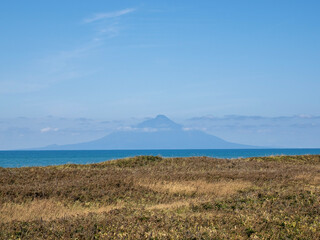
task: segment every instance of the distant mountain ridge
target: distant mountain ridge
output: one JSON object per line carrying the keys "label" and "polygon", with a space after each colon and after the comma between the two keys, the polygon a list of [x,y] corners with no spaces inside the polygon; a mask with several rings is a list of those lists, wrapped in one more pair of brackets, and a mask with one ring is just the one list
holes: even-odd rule
{"label": "distant mountain ridge", "polygon": [[159,115],[154,118],[142,122],[134,126],[130,130],[116,131],[96,140],[82,143],[65,145],[51,145],[38,150],[108,150],[159,149],[237,149],[256,148],[258,147],[229,142],[217,137],[198,130],[187,130],[183,128],[183,126],[171,120],[167,117],[163,115]]}

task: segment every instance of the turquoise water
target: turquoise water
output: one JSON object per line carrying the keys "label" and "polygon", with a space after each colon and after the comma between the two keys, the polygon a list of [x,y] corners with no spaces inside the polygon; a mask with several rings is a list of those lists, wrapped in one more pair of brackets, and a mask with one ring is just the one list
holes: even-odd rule
{"label": "turquoise water", "polygon": [[320,154],[320,149],[234,149],[230,150],[224,149],[219,149],[209,150],[202,149],[200,150],[101,150],[97,151],[93,150],[91,151],[0,151],[0,167],[15,167],[38,166],[58,165],[62,164],[71,163],[79,164],[96,163],[109,160],[141,155],[159,155],[165,157],[179,157],[200,156],[204,156],[220,158],[231,158],[248,157],[259,156],[282,155],[292,155],[315,154]]}

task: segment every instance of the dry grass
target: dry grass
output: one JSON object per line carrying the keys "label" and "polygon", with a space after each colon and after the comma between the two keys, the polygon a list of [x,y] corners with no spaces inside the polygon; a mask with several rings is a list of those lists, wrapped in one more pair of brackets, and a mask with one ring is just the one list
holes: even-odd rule
{"label": "dry grass", "polygon": [[150,206],[145,209],[149,210],[170,210],[183,207],[188,207],[193,202],[191,201],[183,200],[181,201],[177,201],[172,203],[162,204],[157,204]]}
{"label": "dry grass", "polygon": [[234,194],[241,190],[249,189],[253,184],[248,181],[228,181],[208,182],[201,180],[190,181],[174,182],[169,182],[165,181],[161,182],[146,183],[148,180],[143,180],[145,181],[139,183],[139,185],[143,186],[155,191],[160,192],[164,192],[186,194],[190,195],[195,194],[208,194],[216,196],[229,196]]}
{"label": "dry grass", "polygon": [[320,239],[320,155],[307,155],[305,156],[278,156],[228,160],[203,157],[177,158],[166,158],[147,156],[116,160],[97,164],[81,165],[70,164],[58,166],[23,168],[0,168],[0,239]]}
{"label": "dry grass", "polygon": [[299,174],[296,176],[295,177],[296,180],[305,181],[309,183],[307,184],[318,186],[320,185],[320,175],[315,175],[311,173],[301,173],[303,174]]}
{"label": "dry grass", "polygon": [[5,203],[0,206],[0,222],[4,223],[14,221],[35,221],[37,220],[50,221],[58,219],[65,218],[83,216],[87,215],[91,213],[99,214],[110,211],[115,209],[119,209],[123,206],[119,205],[114,205],[104,206],[100,207],[95,205],[91,205],[84,206],[79,204],[67,205],[55,200],[51,199],[44,199],[40,200],[36,200],[25,203],[20,204],[14,203]]}

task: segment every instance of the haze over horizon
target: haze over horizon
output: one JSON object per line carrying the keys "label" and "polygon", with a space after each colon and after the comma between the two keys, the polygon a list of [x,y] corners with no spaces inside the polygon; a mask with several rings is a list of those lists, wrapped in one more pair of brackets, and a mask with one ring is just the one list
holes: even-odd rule
{"label": "haze over horizon", "polygon": [[[199,131],[222,138],[224,140],[240,144],[273,148],[275,147],[290,148],[319,148],[320,120],[320,116],[284,116],[274,117],[252,116],[230,115],[222,117],[206,116],[195,117],[187,119],[180,119],[176,121],[177,126],[185,131]],[[97,119],[83,118],[65,118],[49,116],[42,118],[28,118],[22,117],[7,119],[0,119],[0,150],[9,150],[37,148],[55,144],[62,145],[74,144],[96,140],[114,132],[131,132],[136,130],[136,126],[146,126],[143,122],[153,118],[133,118],[118,120]],[[146,127],[147,131],[152,130]]]}
{"label": "haze over horizon", "polygon": [[115,131],[130,130],[131,126],[162,113],[186,128],[200,130],[232,142],[251,145],[286,147],[320,147],[320,67],[320,28],[319,1],[311,0],[307,2],[295,0],[273,1],[234,0],[226,1],[143,1],[64,1],[46,2],[39,0],[18,3],[11,1],[2,2],[0,10],[0,52],[0,150],[38,147],[51,144],[69,144],[97,139]]}

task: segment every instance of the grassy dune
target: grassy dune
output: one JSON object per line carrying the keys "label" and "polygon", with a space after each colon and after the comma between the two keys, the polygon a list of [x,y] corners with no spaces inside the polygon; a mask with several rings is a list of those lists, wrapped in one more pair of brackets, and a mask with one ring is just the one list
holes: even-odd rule
{"label": "grassy dune", "polygon": [[304,156],[291,156],[261,157],[231,160],[202,157],[179,158],[139,157],[110,161],[98,164],[82,165],[66,165],[46,167],[14,168],[0,168],[0,239],[174,239],[320,239],[320,155],[308,155]]}

